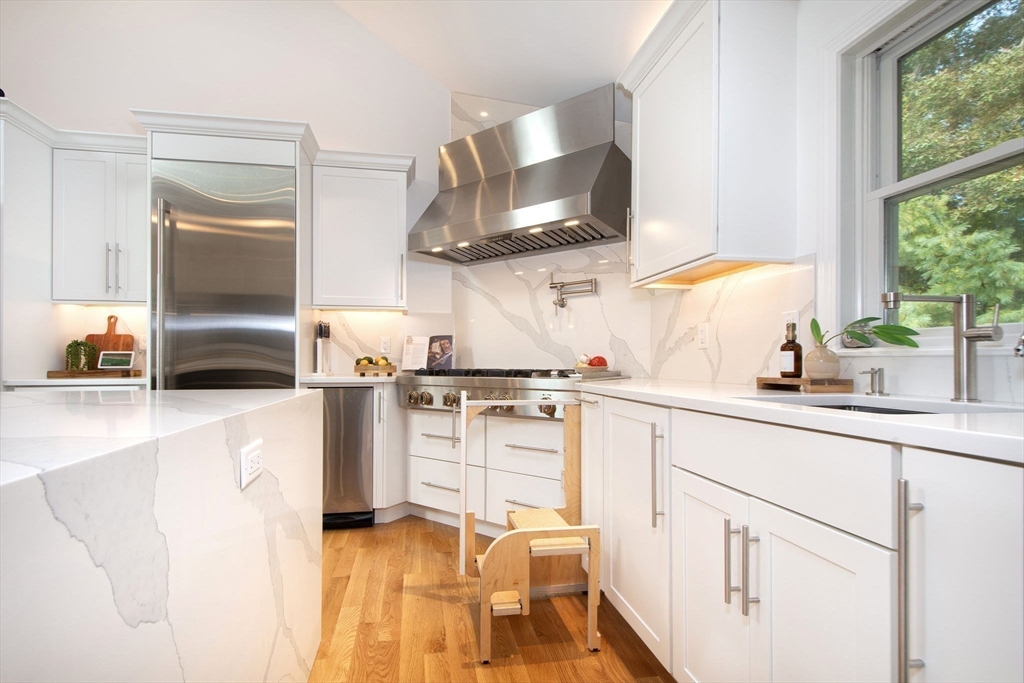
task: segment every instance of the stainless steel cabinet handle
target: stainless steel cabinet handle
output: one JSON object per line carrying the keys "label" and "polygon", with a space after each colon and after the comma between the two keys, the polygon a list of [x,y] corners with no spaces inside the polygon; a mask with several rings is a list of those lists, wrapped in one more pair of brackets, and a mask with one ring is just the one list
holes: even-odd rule
{"label": "stainless steel cabinet handle", "polygon": [[584,404],[591,405],[599,405],[599,401],[586,399],[584,398],[580,398],[579,401]]}
{"label": "stainless steel cabinet handle", "polygon": [[527,503],[523,502],[513,499],[505,499],[505,502],[511,504],[525,507],[535,509],[543,509],[544,506],[540,506]]}
{"label": "stainless steel cabinet handle", "polygon": [[120,263],[122,251],[120,247],[119,243],[115,243],[115,294],[124,289],[120,284]]}
{"label": "stainless steel cabinet handle", "polygon": [[456,443],[461,441],[461,437],[454,437],[450,435],[445,435],[429,433],[421,433],[421,436],[428,438],[440,439],[447,440],[454,440]]}
{"label": "stainless steel cabinet handle", "polygon": [[453,492],[459,492],[462,490],[460,488],[447,486],[426,481],[421,481],[421,485],[427,486],[433,488],[445,490]]}
{"label": "stainless steel cabinet handle", "polygon": [[538,447],[509,443],[505,443],[506,448],[516,449],[557,454],[560,452],[559,449],[554,448]]}
{"label": "stainless steel cabinet handle", "polygon": [[378,395],[378,418],[377,420],[378,424],[382,424],[383,404],[383,390]]}
{"label": "stainless steel cabinet handle", "polygon": [[658,511],[657,506],[658,481],[657,454],[657,446],[658,440],[664,436],[657,434],[657,424],[652,422],[651,425],[651,524],[652,528],[657,528],[658,517],[664,515],[664,511]]}
{"label": "stainless steel cabinet handle", "polygon": [[898,582],[898,683],[907,683],[910,669],[924,667],[924,662],[919,659],[910,659],[908,649],[908,512],[924,510],[923,504],[908,504],[908,480],[900,478],[898,482],[897,510],[898,514],[897,527],[898,536],[897,540]]}
{"label": "stainless steel cabinet handle", "polygon": [[741,586],[733,586],[731,583],[731,536],[740,533],[740,529],[733,529],[731,526],[731,518],[724,518],[724,583],[725,587],[724,594],[724,602],[731,605],[731,596],[733,592],[740,592]]}
{"label": "stainless steel cabinet handle", "polygon": [[455,402],[453,402],[452,409],[452,430],[451,445],[453,450],[455,449],[457,444],[461,441],[461,437],[457,437],[455,436],[457,429],[457,410],[458,404]]}
{"label": "stainless steel cabinet handle", "polygon": [[110,264],[111,248],[109,242],[105,242],[105,292],[109,293],[111,288],[109,280],[110,272]]}
{"label": "stainless steel cabinet handle", "polygon": [[631,208],[627,208],[626,227],[627,257],[627,265],[632,273],[633,265],[634,267],[633,250],[632,227],[632,215]]}
{"label": "stainless steel cabinet handle", "polygon": [[749,581],[749,565],[750,545],[759,542],[759,537],[749,535],[749,526],[743,525],[741,529],[741,612],[743,616],[749,616],[749,605],[760,603],[759,597],[750,597]]}
{"label": "stainless steel cabinet handle", "polygon": [[405,260],[404,253],[400,255],[399,284],[399,301],[404,302],[406,298],[405,293]]}

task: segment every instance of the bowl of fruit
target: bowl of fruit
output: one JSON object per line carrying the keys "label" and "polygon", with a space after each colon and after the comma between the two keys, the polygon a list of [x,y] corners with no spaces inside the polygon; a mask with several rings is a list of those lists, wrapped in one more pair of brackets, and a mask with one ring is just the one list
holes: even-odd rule
{"label": "bowl of fruit", "polygon": [[370,356],[365,356],[356,360],[354,370],[356,375],[360,376],[375,375],[383,375],[392,376],[396,371],[396,366],[390,362],[386,356],[380,356],[375,358]]}
{"label": "bowl of fruit", "polygon": [[591,372],[608,371],[609,369],[607,360],[602,356],[599,355],[591,356],[584,354],[579,357],[574,369],[581,374]]}

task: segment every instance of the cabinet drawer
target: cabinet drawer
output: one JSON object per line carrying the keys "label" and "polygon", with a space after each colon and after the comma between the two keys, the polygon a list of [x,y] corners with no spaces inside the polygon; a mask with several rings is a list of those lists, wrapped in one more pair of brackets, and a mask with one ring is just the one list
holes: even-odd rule
{"label": "cabinet drawer", "polygon": [[673,410],[672,463],[677,466],[756,497],[891,548],[896,548],[896,487],[898,456],[896,448],[887,444],[682,410]]}
{"label": "cabinet drawer", "polygon": [[[415,456],[448,461],[458,463],[460,458],[460,444],[456,443],[453,449],[451,438],[453,431],[457,434],[460,429],[458,415],[454,425],[450,413],[437,413],[418,410],[406,410],[408,423],[409,454]],[[485,432],[486,418],[482,416],[476,418],[469,426],[469,446],[467,454],[467,462],[471,465],[484,467]]]}
{"label": "cabinet drawer", "polygon": [[487,468],[509,472],[560,480],[564,462],[564,423],[496,417],[488,417],[486,433],[487,454]]}
{"label": "cabinet drawer", "polygon": [[[531,507],[550,508],[561,508],[564,504],[564,494],[560,480],[554,480],[488,469],[487,474],[487,502],[486,521],[504,526],[506,522],[506,512],[510,509],[527,509]],[[516,501],[526,505],[519,505],[509,501]]]}
{"label": "cabinet drawer", "polygon": [[[410,456],[409,460],[408,501],[423,506],[458,514],[459,510],[459,492],[460,480],[458,464]],[[467,467],[467,509],[478,513],[484,509],[485,480],[483,467]]]}

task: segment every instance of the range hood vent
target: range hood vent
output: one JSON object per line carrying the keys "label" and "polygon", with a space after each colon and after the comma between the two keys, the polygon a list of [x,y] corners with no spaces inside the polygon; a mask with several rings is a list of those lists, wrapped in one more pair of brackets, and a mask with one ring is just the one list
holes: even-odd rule
{"label": "range hood vent", "polygon": [[462,264],[500,260],[538,253],[620,242],[625,238],[627,209],[630,198],[631,162],[614,143],[614,88],[611,84],[442,146],[439,150],[439,193],[409,233],[408,250]]}

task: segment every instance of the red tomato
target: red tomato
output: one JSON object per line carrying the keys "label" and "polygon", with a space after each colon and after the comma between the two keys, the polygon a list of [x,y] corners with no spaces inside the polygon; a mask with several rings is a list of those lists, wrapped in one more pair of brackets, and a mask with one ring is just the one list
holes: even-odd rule
{"label": "red tomato", "polygon": [[595,367],[608,367],[608,362],[604,357],[600,356],[593,356],[590,360],[590,366]]}

